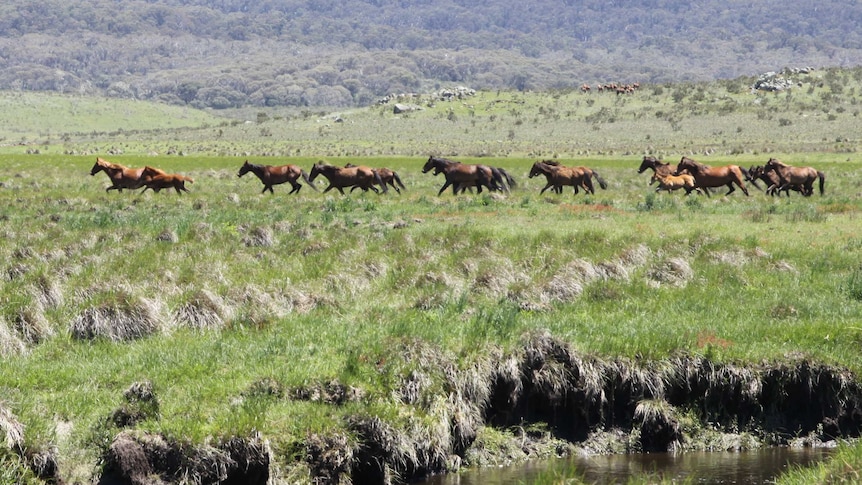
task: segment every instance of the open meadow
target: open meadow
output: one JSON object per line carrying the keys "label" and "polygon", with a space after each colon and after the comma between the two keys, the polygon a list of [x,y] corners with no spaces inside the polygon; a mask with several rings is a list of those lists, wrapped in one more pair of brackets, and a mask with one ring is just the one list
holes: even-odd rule
{"label": "open meadow", "polygon": [[[157,475],[164,481],[255,483],[265,482],[374,483],[565,453],[747,448],[772,444],[812,445],[859,436],[862,359],[862,175],[854,91],[841,101],[843,108],[775,111],[724,100],[674,116],[673,92],[698,93],[698,87],[653,87],[627,99],[567,93],[552,107],[553,94],[494,93],[396,118],[384,113],[391,105],[331,116],[262,114],[256,119],[168,132],[128,129],[110,136],[87,130],[27,146],[8,145],[0,150],[0,427],[7,435],[0,478],[14,482],[57,476],[67,483],[87,483],[106,477],[135,484]],[[684,154],[711,165],[763,165],[771,156],[826,173],[825,194],[770,197],[748,184],[751,195],[656,193],[637,169],[645,153],[656,153],[675,163]],[[281,184],[268,194],[254,175],[236,176],[243,161],[310,168],[320,159],[395,169],[407,187],[399,194],[316,192],[306,185],[297,195]],[[421,171],[430,152],[503,168],[519,182],[510,193],[437,194],[443,179]],[[188,193],[110,191],[106,174],[89,175],[97,155],[134,168],[149,165],[192,177]],[[545,179],[526,176],[539,157],[594,168],[609,184],[594,194],[539,194]],[[741,99],[748,94],[718,84],[701,87]],[[765,95],[761,104],[776,107],[795,94]],[[825,99],[817,86],[810,99]]]}

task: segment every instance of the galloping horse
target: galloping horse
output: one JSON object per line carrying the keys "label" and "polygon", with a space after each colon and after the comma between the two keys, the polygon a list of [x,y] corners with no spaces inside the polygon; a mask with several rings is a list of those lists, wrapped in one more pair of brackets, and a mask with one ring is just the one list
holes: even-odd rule
{"label": "galloping horse", "polygon": [[764,168],[765,173],[773,171],[778,174],[780,180],[780,184],[776,190],[784,190],[793,185],[797,185],[802,187],[802,195],[809,196],[813,194],[813,186],[815,179],[819,178],[819,186],[820,194],[824,195],[825,174],[811,167],[796,167],[785,164],[778,159],[770,158]]}
{"label": "galloping horse", "polygon": [[364,166],[338,167],[319,161],[312,168],[309,178],[309,182],[313,182],[318,175],[322,175],[329,181],[329,185],[323,192],[325,193],[334,188],[344,195],[344,187],[359,187],[364,191],[371,190],[378,194],[381,192],[373,185],[377,184],[381,185],[384,194],[388,191],[379,174],[372,169]]}
{"label": "galloping horse", "polygon": [[[121,193],[123,189],[138,189],[144,185],[142,178],[144,168],[132,169],[119,164],[113,163],[101,158],[97,157],[96,161],[89,174],[93,176],[99,172],[104,171],[111,181],[112,185],[106,188],[106,192],[112,190],[116,190]],[[164,172],[159,170],[163,174]]]}
{"label": "galloping horse", "polygon": [[[695,161],[687,157],[683,157],[677,166],[677,170],[673,175],[679,175],[687,171],[693,176],[699,188],[718,187],[724,185],[729,187],[728,195],[735,191],[734,184],[740,187],[745,195],[749,197],[749,193],[743,182],[746,178],[747,171],[736,165],[729,165],[718,167],[711,167]],[[703,190],[709,197],[710,195],[709,190]]]}
{"label": "galloping horse", "polygon": [[[780,176],[774,171],[765,171],[764,166],[757,165],[749,167],[748,171],[750,180],[754,186],[763,191],[757,183],[758,180],[765,182],[766,188],[765,193],[772,196],[779,195],[780,197],[780,192],[778,189],[781,184]],[[789,190],[793,190],[802,193],[803,187],[796,185],[791,185],[784,188],[785,194],[789,196]]]}
{"label": "galloping horse", "polygon": [[[401,193],[399,187],[402,189],[407,189],[396,172],[388,168],[382,167],[380,168],[372,168],[373,171],[379,176],[383,183],[382,186],[390,186],[399,194]],[[348,168],[359,167],[351,163],[347,163],[344,168]],[[356,186],[354,186],[351,191],[355,190]]]}
{"label": "galloping horse", "polygon": [[638,170],[638,174],[642,173],[649,168],[653,170],[654,173],[660,175],[673,175],[677,170],[677,165],[672,165],[666,162],[663,162],[652,156],[644,156],[642,163]]}
{"label": "galloping horse", "polygon": [[157,193],[164,188],[174,188],[178,194],[182,194],[182,191],[190,192],[185,186],[185,182],[193,183],[195,181],[190,177],[179,174],[168,174],[161,170],[153,167],[146,166],[142,171],[142,178],[145,188],[141,193],[146,192],[147,189],[151,189]]}
{"label": "galloping horse", "polygon": [[595,189],[591,179],[595,177],[602,189],[607,189],[607,182],[595,171],[587,167],[582,166],[576,167],[569,167],[563,166],[558,162],[550,160],[542,160],[534,163],[529,174],[529,178],[535,177],[541,174],[546,176],[547,182],[546,186],[540,191],[540,195],[547,189],[553,187],[554,192],[562,193],[562,186],[573,186],[575,195],[579,193],[579,187],[583,188],[588,194],[595,194]]}
{"label": "galloping horse", "polygon": [[482,192],[482,186],[488,187],[488,191],[503,190],[504,182],[499,170],[495,173],[490,167],[483,165],[464,164],[460,162],[438,157],[431,156],[423,167],[422,173],[427,173],[434,168],[434,175],[443,173],[446,181],[438,192],[439,197],[450,184],[453,188],[453,194],[457,194],[459,189],[465,188],[471,185],[476,185],[478,194]]}
{"label": "galloping horse", "polygon": [[250,172],[254,173],[264,185],[264,187],[261,193],[265,193],[268,189],[274,195],[273,186],[288,182],[293,187],[289,194],[298,193],[303,186],[296,181],[300,177],[315,190],[318,190],[310,180],[307,174],[298,166],[292,164],[277,166],[250,164],[247,159],[239,170],[238,177],[241,177]]}
{"label": "galloping horse", "polygon": [[657,181],[659,184],[655,191],[658,192],[662,190],[669,192],[680,189],[680,188],[685,189],[687,196],[694,190],[701,193],[701,189],[697,187],[694,177],[691,175],[686,173],[679,175],[661,175],[657,172],[651,177],[650,185]]}

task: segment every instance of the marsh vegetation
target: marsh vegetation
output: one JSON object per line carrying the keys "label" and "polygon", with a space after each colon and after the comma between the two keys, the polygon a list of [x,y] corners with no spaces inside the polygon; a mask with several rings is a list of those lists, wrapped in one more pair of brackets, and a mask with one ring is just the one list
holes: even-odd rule
{"label": "marsh vegetation", "polygon": [[[35,145],[4,147],[0,160],[0,295],[0,424],[9,444],[0,453],[4,477],[19,481],[52,478],[84,482],[103,476],[124,480],[253,481],[381,482],[567,453],[749,448],[774,444],[812,446],[859,435],[862,264],[858,226],[860,178],[854,115],[835,109],[837,123],[808,121],[824,108],[768,112],[755,126],[761,106],[785,99],[774,95],[731,98],[740,112],[714,112],[715,103],[691,104],[677,130],[648,109],[671,110],[668,87],[624,97],[589,98],[579,93],[481,93],[474,99],[397,117],[384,106],[340,115],[344,122],[321,123],[329,116],[287,117],[177,131],[41,134]],[[750,187],[751,195],[656,193],[636,171],[646,151],[676,161],[684,154],[709,164],[760,165],[773,156],[795,165],[813,165],[828,175],[825,195],[770,197]],[[339,166],[349,162],[395,169],[406,189],[382,195],[276,191],[262,195],[259,180],[236,176],[244,161],[312,167],[321,157]],[[443,181],[420,170],[431,151],[506,168],[520,183],[510,194],[436,194]],[[129,166],[151,165],[195,178],[189,194],[105,191],[107,178],[87,175],[97,153]],[[545,181],[525,176],[538,157],[597,168],[609,185],[594,194],[538,194]],[[838,453],[856,470],[858,447],[848,446]],[[609,107],[620,111],[599,123],[593,115]],[[829,106],[851,106],[854,98],[845,96]],[[702,87],[706,92],[728,90],[721,83]],[[778,123],[792,111],[798,122]]]}

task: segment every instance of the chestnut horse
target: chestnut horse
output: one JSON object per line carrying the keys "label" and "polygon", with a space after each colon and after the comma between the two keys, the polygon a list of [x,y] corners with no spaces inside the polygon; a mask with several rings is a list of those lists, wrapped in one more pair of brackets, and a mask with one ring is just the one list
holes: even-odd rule
{"label": "chestnut horse", "polygon": [[550,160],[542,160],[534,163],[529,174],[529,178],[535,177],[541,174],[546,176],[547,182],[546,186],[540,191],[540,195],[547,189],[553,187],[554,192],[562,193],[562,186],[573,186],[575,195],[579,193],[579,187],[583,188],[588,194],[595,194],[595,189],[591,179],[595,177],[602,189],[607,189],[607,183],[597,172],[587,167],[582,166],[576,167],[567,167],[562,165],[558,162]]}
{"label": "chestnut horse", "polygon": [[167,188],[174,188],[177,193],[181,195],[183,191],[190,192],[185,186],[185,182],[193,183],[195,181],[190,177],[179,174],[168,174],[161,170],[153,167],[145,166],[142,172],[142,178],[145,188],[141,193],[146,192],[147,189],[151,189],[157,193],[162,189]]}
{"label": "chestnut horse", "polygon": [[373,185],[377,184],[381,185],[384,194],[388,191],[379,174],[372,169],[364,166],[338,167],[320,161],[313,165],[308,181],[313,182],[318,175],[322,175],[329,180],[329,186],[323,191],[324,193],[334,188],[338,190],[341,194],[345,194],[343,188],[348,187],[359,187],[364,191],[371,190],[378,194],[381,192]]}
{"label": "chestnut horse", "polygon": [[813,186],[815,179],[819,179],[819,186],[820,194],[824,195],[825,174],[811,167],[796,167],[785,164],[778,159],[770,158],[764,167],[764,172],[773,172],[777,173],[780,180],[777,190],[784,190],[793,185],[797,185],[803,188],[802,193],[805,197],[813,194]]}
{"label": "chestnut horse", "polygon": [[[396,172],[388,168],[382,167],[380,168],[371,168],[379,176],[384,185],[390,186],[400,195],[400,189],[407,189]],[[352,168],[358,166],[351,163],[347,163],[344,168]],[[351,192],[357,188],[355,185],[351,190]]]}
{"label": "chestnut horse", "polygon": [[[734,184],[738,186],[747,197],[749,193],[743,181],[747,178],[747,171],[736,165],[729,165],[718,167],[711,167],[695,161],[687,157],[683,157],[677,166],[677,170],[673,175],[680,175],[685,172],[689,172],[694,178],[699,188],[718,187],[724,185],[729,187],[728,195],[735,191]],[[709,190],[703,190],[709,197],[710,195]]]}
{"label": "chestnut horse", "polygon": [[489,191],[504,190],[505,183],[499,170],[495,171],[484,165],[464,164],[460,162],[438,157],[431,156],[423,167],[422,173],[427,173],[434,168],[434,176],[443,173],[446,181],[438,192],[438,196],[442,194],[448,186],[453,186],[453,194],[457,194],[459,189],[464,189],[472,185],[476,186],[478,194],[482,192],[482,186],[487,187]]}
{"label": "chestnut horse", "polygon": [[[106,188],[106,192],[112,190],[116,190],[121,193],[123,189],[138,189],[144,185],[142,178],[144,168],[135,169],[126,167],[122,165],[110,162],[104,159],[97,157],[96,161],[89,174],[93,176],[99,172],[104,171],[111,181],[112,185]],[[163,174],[164,172],[159,170]]]}
{"label": "chestnut horse", "polygon": [[257,176],[264,186],[262,194],[268,190],[273,194],[273,186],[285,183],[291,183],[292,189],[289,194],[298,193],[302,187],[297,181],[300,177],[315,190],[318,190],[310,180],[308,176],[299,166],[290,164],[286,165],[277,166],[250,164],[247,159],[239,170],[238,177],[243,177],[246,173],[251,172]]}

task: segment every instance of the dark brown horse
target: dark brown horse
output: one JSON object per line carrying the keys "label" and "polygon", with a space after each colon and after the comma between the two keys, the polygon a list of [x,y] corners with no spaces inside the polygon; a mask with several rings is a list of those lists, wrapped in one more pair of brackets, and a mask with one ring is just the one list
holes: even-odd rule
{"label": "dark brown horse", "polygon": [[142,178],[145,188],[141,193],[146,192],[147,189],[151,189],[157,193],[162,189],[167,188],[174,188],[179,195],[183,192],[190,192],[185,186],[185,182],[193,183],[195,181],[190,177],[179,174],[169,174],[157,168],[146,166],[142,172]]}
{"label": "dark brown horse", "polygon": [[[781,194],[778,189],[781,184],[780,176],[774,171],[765,171],[764,166],[755,165],[757,166],[752,166],[748,169],[749,179],[755,187],[761,190],[757,180],[765,182],[766,187],[765,194],[773,196]],[[789,196],[789,191],[793,190],[801,193],[804,189],[800,186],[794,184],[783,189],[785,194]]]}
{"label": "dark brown horse", "polygon": [[813,194],[813,185],[815,180],[819,178],[819,186],[820,194],[824,195],[825,174],[811,167],[796,167],[785,164],[778,159],[770,158],[764,167],[764,172],[773,172],[777,173],[780,180],[777,190],[784,190],[788,187],[795,185],[802,187],[802,195],[809,196]]}
{"label": "dark brown horse", "polygon": [[[372,168],[373,171],[377,173],[382,181],[384,186],[391,186],[400,195],[400,189],[407,189],[396,172],[388,168],[382,167],[380,168]],[[358,166],[351,163],[346,163],[345,168],[357,167]],[[355,190],[356,186],[354,186],[351,191]]]}
{"label": "dark brown horse", "polygon": [[652,156],[644,156],[642,163],[638,170],[638,174],[642,173],[648,169],[652,169],[654,173],[660,176],[669,175],[673,175],[677,170],[677,165],[672,165],[669,163],[663,162]]}
{"label": "dark brown horse", "polygon": [[[747,171],[742,169],[736,165],[729,165],[718,167],[711,167],[695,161],[687,157],[682,158],[674,175],[679,175],[685,172],[690,173],[694,178],[699,188],[719,187],[723,185],[728,186],[729,190],[726,195],[728,195],[735,191],[734,184],[740,188],[746,196],[750,195],[744,183]],[[705,190],[706,196],[710,196],[709,190]]]}
{"label": "dark brown horse", "polygon": [[285,183],[291,183],[292,189],[288,194],[298,193],[302,187],[297,181],[300,177],[315,190],[318,190],[311,181],[306,173],[299,166],[290,164],[286,165],[277,166],[250,164],[247,159],[239,170],[238,177],[241,177],[250,172],[254,173],[260,180],[263,183],[264,187],[261,193],[265,193],[268,189],[274,195],[273,186]]}
{"label": "dark brown horse", "polygon": [[142,178],[144,168],[129,168],[122,165],[107,161],[107,160],[97,157],[96,161],[89,174],[93,176],[101,171],[105,172],[111,181],[112,185],[106,188],[106,191],[115,190],[121,193],[123,189],[137,189],[143,186],[144,182]]}
{"label": "dark brown horse", "polygon": [[431,156],[423,167],[422,173],[426,173],[434,169],[434,175],[443,173],[446,181],[438,192],[438,197],[451,185],[453,189],[453,194],[457,194],[460,189],[464,189],[470,186],[476,186],[478,194],[482,192],[482,186],[486,187],[489,191],[502,190],[505,183],[500,172],[495,172],[489,167],[485,165],[464,164],[460,162],[438,157]]}
{"label": "dark brown horse", "polygon": [[592,181],[592,177],[596,179],[602,189],[607,189],[607,183],[597,172],[588,167],[581,166],[577,167],[567,167],[560,164],[559,162],[551,160],[542,160],[534,163],[529,174],[529,179],[541,175],[546,175],[547,185],[540,191],[540,195],[549,188],[553,188],[554,192],[561,193],[563,186],[573,186],[575,195],[579,193],[579,188],[583,188],[588,194],[595,194],[595,189]]}
{"label": "dark brown horse", "polygon": [[383,189],[384,194],[388,191],[379,174],[369,167],[362,166],[342,167],[337,167],[320,161],[313,165],[308,181],[313,182],[318,175],[323,175],[329,182],[329,186],[323,191],[324,193],[334,188],[338,190],[341,194],[345,194],[343,189],[346,187],[358,187],[364,191],[371,190],[378,194],[381,192],[374,185],[380,185]]}

